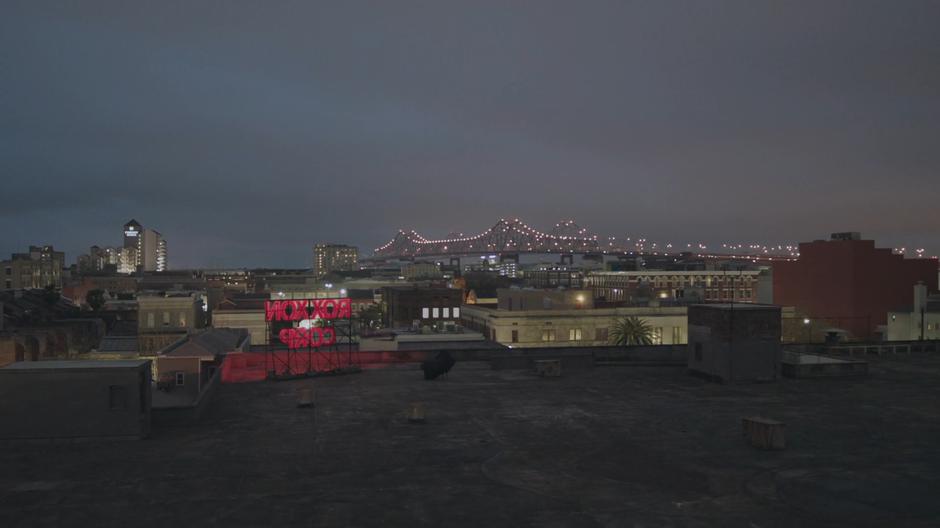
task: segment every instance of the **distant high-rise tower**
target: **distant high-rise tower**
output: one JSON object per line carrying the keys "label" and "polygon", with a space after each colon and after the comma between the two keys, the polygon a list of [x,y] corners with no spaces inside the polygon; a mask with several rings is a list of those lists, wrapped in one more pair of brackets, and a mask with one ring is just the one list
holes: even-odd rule
{"label": "distant high-rise tower", "polygon": [[128,248],[135,248],[139,247],[139,239],[140,233],[144,228],[136,220],[132,219],[124,225],[124,230],[123,247]]}
{"label": "distant high-rise tower", "polygon": [[348,271],[357,269],[358,263],[358,247],[338,244],[317,244],[314,248],[313,270],[316,276],[320,278],[332,271]]}
{"label": "distant high-rise tower", "polygon": [[127,253],[134,252],[135,268],[140,271],[166,271],[168,262],[166,241],[159,232],[151,229],[146,229],[136,221],[132,219],[124,225],[124,248]]}

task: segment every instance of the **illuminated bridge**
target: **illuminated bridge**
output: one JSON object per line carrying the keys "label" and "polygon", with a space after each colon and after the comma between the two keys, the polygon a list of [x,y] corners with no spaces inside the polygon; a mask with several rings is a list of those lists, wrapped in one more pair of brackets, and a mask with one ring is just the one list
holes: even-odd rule
{"label": "illuminated bridge", "polygon": [[432,255],[453,255],[483,253],[586,253],[602,252],[596,236],[572,236],[561,234],[557,235],[540,232],[517,219],[508,220],[502,219],[484,232],[471,236],[459,236],[438,240],[429,240],[413,231],[408,232],[400,230],[392,240],[374,251],[374,257],[408,257]]}
{"label": "illuminated bridge", "polygon": [[673,249],[673,244],[658,246],[643,239],[617,241],[612,237],[599,241],[597,235],[592,235],[569,219],[556,224],[551,234],[540,231],[517,219],[502,219],[493,226],[478,234],[470,236],[454,233],[444,239],[430,240],[413,231],[399,230],[393,239],[374,250],[373,259],[410,258],[428,256],[454,256],[487,253],[505,255],[509,254],[534,253],[633,255],[671,255],[685,252],[694,254],[701,258],[763,260],[790,260],[796,258],[795,247],[751,245],[746,249],[742,246],[724,246],[725,250],[717,253],[711,252],[702,244]]}

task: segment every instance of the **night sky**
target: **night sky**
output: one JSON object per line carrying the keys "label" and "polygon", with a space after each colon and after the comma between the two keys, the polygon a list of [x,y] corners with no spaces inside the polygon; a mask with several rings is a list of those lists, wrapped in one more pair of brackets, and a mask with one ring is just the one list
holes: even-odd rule
{"label": "night sky", "polygon": [[45,242],[65,250],[69,262],[91,245],[121,245],[121,225],[131,217],[168,237],[171,267],[310,266],[312,243],[330,241],[360,245],[367,252],[405,227],[429,236],[481,231],[502,217],[517,217],[544,229],[569,216],[600,235],[640,236],[673,242],[795,242],[827,237],[831,231],[859,230],[883,246],[926,247],[931,255],[940,252],[940,1],[586,2],[383,1],[367,2],[76,2],[56,7],[49,1],[6,2],[0,12],[0,256]]}

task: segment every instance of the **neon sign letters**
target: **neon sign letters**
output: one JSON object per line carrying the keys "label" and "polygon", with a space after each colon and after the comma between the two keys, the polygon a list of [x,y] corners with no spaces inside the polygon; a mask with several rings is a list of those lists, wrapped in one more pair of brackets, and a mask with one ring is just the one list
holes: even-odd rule
{"label": "neon sign letters", "polygon": [[[351,304],[349,298],[331,298],[325,299],[283,300],[265,302],[265,319],[269,322],[289,322],[314,320],[318,319],[329,320],[351,317]],[[332,327],[300,327],[284,328],[279,331],[278,337],[289,349],[306,348],[313,348],[332,345],[336,342],[336,335]]]}
{"label": "neon sign letters", "polygon": [[334,330],[328,327],[322,328],[313,327],[308,329],[304,328],[285,328],[280,331],[278,335],[279,339],[290,349],[307,348],[316,348],[322,346],[330,346],[336,342],[336,338]]}

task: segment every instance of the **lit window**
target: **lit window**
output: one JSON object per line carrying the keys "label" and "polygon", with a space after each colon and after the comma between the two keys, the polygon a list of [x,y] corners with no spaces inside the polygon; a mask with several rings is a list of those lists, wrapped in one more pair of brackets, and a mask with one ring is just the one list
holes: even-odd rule
{"label": "lit window", "polygon": [[429,308],[425,307],[423,308],[422,309],[422,318],[424,319],[428,319],[429,317],[429,312],[430,312]]}
{"label": "lit window", "polygon": [[435,318],[435,319],[440,317],[440,309],[436,307],[432,308],[432,317]]}
{"label": "lit window", "polygon": [[460,315],[460,308],[458,307],[454,307],[452,310],[452,315],[454,319],[459,319]]}
{"label": "lit window", "polygon": [[571,328],[573,329],[569,329],[569,340],[574,341],[580,341],[582,338],[582,330],[579,328]]}
{"label": "lit window", "polygon": [[443,310],[443,318],[447,319],[450,318],[450,308],[445,307],[445,308],[441,309]]}

